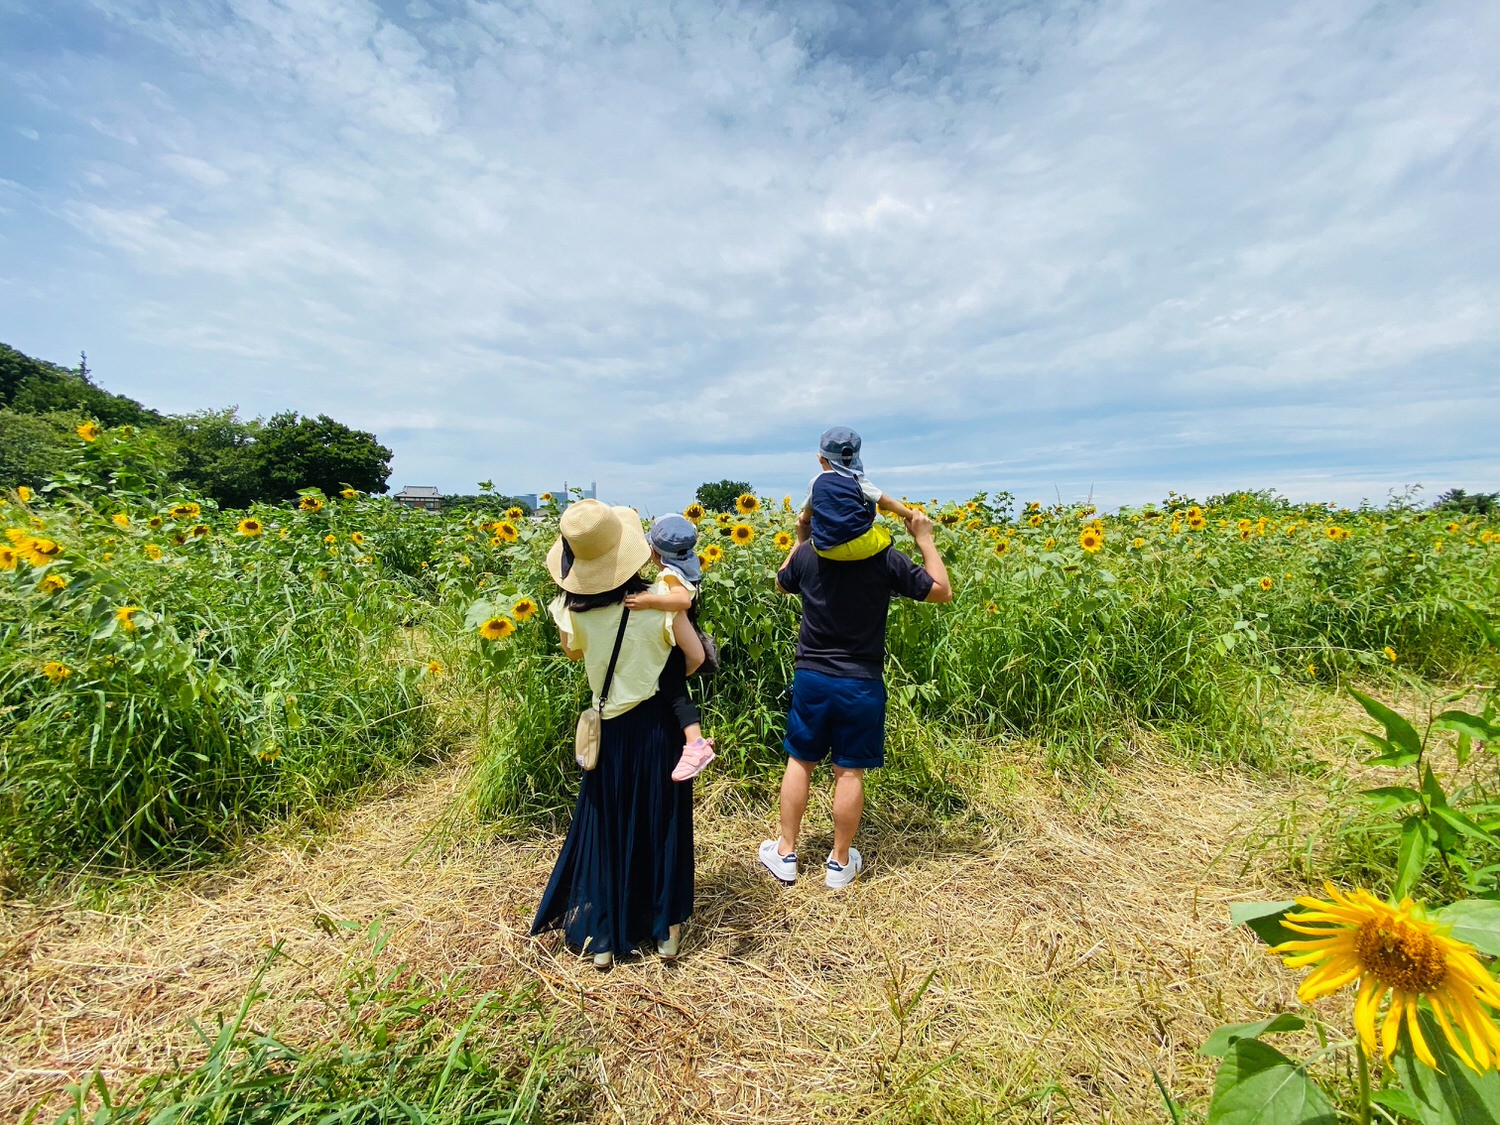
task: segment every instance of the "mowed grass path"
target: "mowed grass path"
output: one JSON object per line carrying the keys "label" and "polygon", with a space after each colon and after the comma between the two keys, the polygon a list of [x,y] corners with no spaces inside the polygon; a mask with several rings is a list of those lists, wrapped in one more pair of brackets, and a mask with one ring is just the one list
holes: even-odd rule
{"label": "mowed grass path", "polygon": [[[593,1122],[1163,1121],[1151,1069],[1192,1106],[1206,1106],[1213,1065],[1194,1051],[1216,1024],[1294,1007],[1296,976],[1281,970],[1245,930],[1230,928],[1225,904],[1236,899],[1281,898],[1303,890],[1277,849],[1247,843],[1307,799],[1308,782],[1237,773],[1189,773],[1144,759],[1085,784],[1041,775],[1029,747],[996,747],[981,774],[973,813],[952,825],[890,823],[872,803],[861,840],[869,872],[848,891],[829,893],[816,869],[790,890],[773,885],[753,858],[775,815],[766,807],[747,808],[710,778],[698,799],[698,906],[678,965],[643,956],[605,973],[526,931],[558,846],[554,836],[433,846],[466,781],[465,763],[436,768],[347,813],[332,833],[303,841],[267,836],[238,870],[196,876],[105,911],[8,905],[0,915],[0,1115],[12,1120],[33,1101],[100,1066],[113,1081],[150,1072],[198,1050],[188,1020],[233,1010],[275,941],[289,954],[270,969],[268,1005],[316,1041],[321,1015],[309,992],[337,986],[339,970],[361,937],[337,922],[390,924],[389,959],[434,974],[472,968],[480,989],[533,986],[552,1008],[559,1033],[588,1049],[570,1063],[593,1088]],[[821,785],[801,852],[814,860],[828,848],[827,785]]]}

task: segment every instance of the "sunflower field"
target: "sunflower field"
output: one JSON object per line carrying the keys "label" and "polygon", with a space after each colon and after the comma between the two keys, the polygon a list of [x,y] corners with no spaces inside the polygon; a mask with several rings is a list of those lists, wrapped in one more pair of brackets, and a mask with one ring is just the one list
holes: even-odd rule
{"label": "sunflower field", "polygon": [[[8,490],[0,507],[0,739],[0,868],[11,882],[62,871],[110,871],[187,865],[277,817],[316,816],[345,789],[444,748],[431,716],[435,689],[464,700],[465,739],[480,747],[471,798],[483,818],[556,823],[574,792],[569,738],[587,691],[580,670],[561,656],[545,607],[554,593],[543,559],[557,532],[555,500],[534,515],[429,515],[352,491],[230,513],[169,491],[142,436],[81,425],[75,466],[40,492]],[[896,603],[888,624],[893,764],[873,781],[888,797],[940,813],[962,803],[965,772],[988,739],[1034,739],[1053,769],[1085,769],[1128,754],[1144,738],[1191,762],[1270,764],[1294,749],[1290,694],[1416,676],[1447,682],[1495,666],[1470,615],[1492,609],[1500,571],[1500,525],[1471,518],[1455,521],[1402,505],[1346,511],[1246,493],[1199,504],[1185,497],[1105,515],[1090,506],[1021,505],[1005,494],[927,505],[957,593],[952,607]],[[731,514],[685,508],[700,530],[702,625],[721,642],[723,670],[695,686],[721,757],[715,769],[756,790],[777,777],[799,607],[774,589],[774,572],[793,539],[792,500],[745,495]]]}

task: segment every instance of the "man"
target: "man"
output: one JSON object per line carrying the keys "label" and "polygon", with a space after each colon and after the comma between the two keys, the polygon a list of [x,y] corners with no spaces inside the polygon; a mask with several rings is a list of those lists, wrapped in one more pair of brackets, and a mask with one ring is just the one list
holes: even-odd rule
{"label": "man", "polygon": [[833,889],[849,885],[863,869],[862,855],[852,845],[862,817],[864,772],[883,765],[885,694],[883,671],[887,612],[892,594],[937,604],[953,600],[947,571],[934,543],[931,520],[921,511],[910,511],[904,521],[923,560],[920,568],[893,546],[859,561],[840,561],[819,556],[810,540],[811,513],[804,510],[797,520],[797,537],[776,578],[779,591],[801,596],[803,609],[797,648],[792,700],[785,743],[788,759],[780,791],[780,838],[764,840],[758,852],[761,862],[781,883],[792,884],[797,876],[796,846],[816,763],[830,755],[834,779],[834,845],[825,864],[825,883]]}

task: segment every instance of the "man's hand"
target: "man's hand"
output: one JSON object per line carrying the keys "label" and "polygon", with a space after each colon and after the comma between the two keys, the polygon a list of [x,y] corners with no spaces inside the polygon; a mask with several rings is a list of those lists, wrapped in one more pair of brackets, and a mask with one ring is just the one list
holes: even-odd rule
{"label": "man's hand", "polygon": [[924,536],[928,539],[932,539],[933,522],[924,512],[914,509],[909,511],[904,521],[907,530],[914,540],[920,541]]}

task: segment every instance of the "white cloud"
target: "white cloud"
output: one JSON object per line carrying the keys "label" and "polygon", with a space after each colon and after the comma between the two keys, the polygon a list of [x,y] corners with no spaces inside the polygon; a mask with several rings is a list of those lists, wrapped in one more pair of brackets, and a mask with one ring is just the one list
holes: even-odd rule
{"label": "white cloud", "polygon": [[[57,34],[57,55],[86,57],[86,67],[0,55],[52,155],[16,202],[54,253],[27,255],[25,272],[66,276],[88,306],[27,306],[40,350],[69,355],[78,336],[118,343],[130,392],[167,408],[296,406],[375,428],[398,450],[397,475],[462,489],[487,476],[516,489],[595,474],[609,493],[661,508],[707,477],[743,476],[776,493],[802,485],[817,431],[839,419],[863,429],[875,464],[942,494],[977,487],[1112,489],[1111,501],[1224,483],[1353,489],[1429,476],[1474,486],[1500,475],[1486,438],[1500,417],[1489,391],[1500,346],[1500,85],[1490,61],[1500,7],[1459,0],[1408,10],[1356,0],[1232,8],[1119,0],[998,10],[992,5],[651,6],[574,2],[379,5],[367,0],[93,0],[96,26],[132,49],[104,53]],[[19,292],[20,268],[5,266],[0,282]],[[107,348],[88,345],[107,385]]]}

